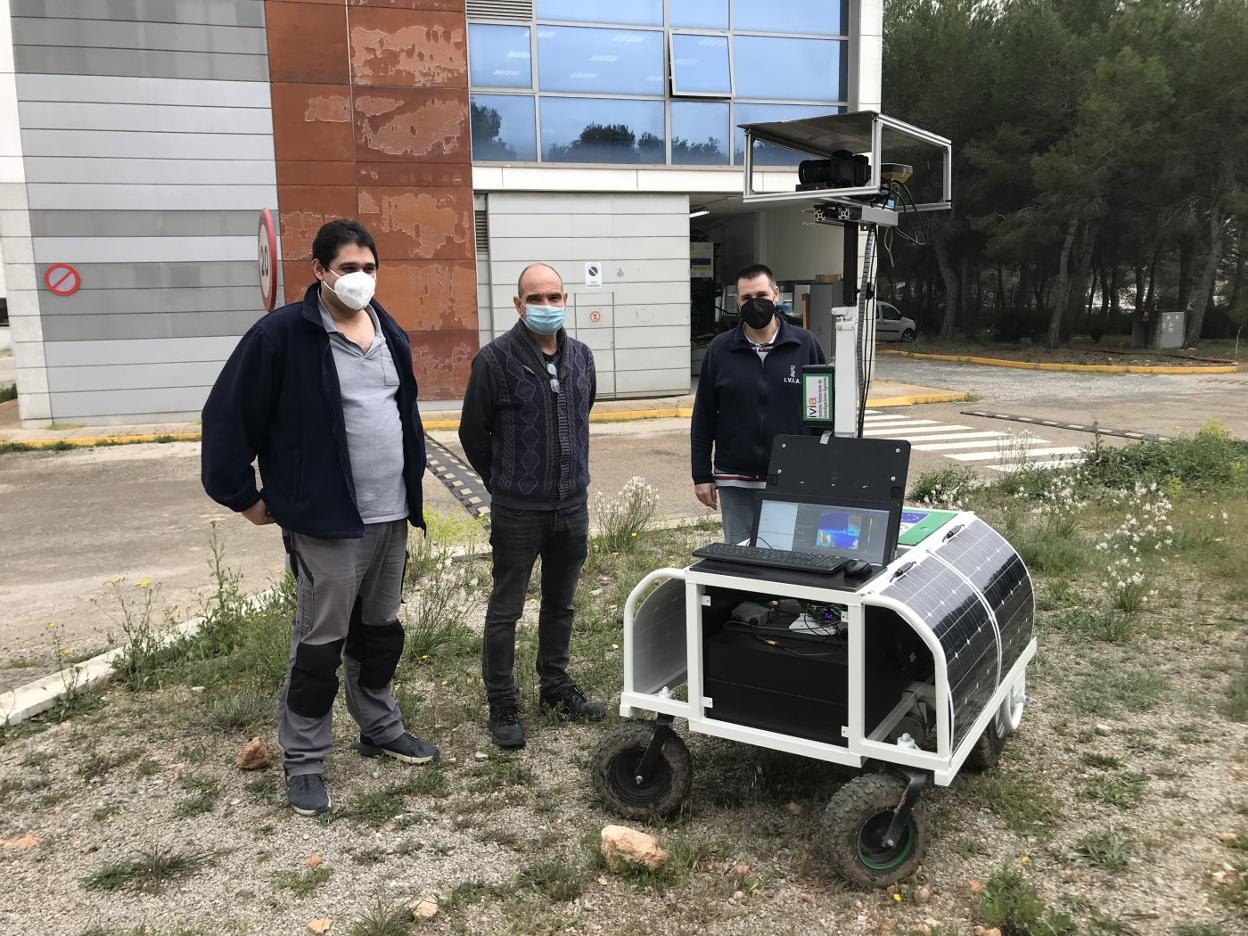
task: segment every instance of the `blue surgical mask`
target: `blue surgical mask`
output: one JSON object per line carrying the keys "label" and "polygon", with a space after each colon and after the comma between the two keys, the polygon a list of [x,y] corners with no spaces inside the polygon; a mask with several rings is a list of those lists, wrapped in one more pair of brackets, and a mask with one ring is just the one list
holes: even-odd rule
{"label": "blue surgical mask", "polygon": [[565,320],[565,308],[561,306],[539,305],[526,304],[524,321],[529,329],[538,335],[552,335],[556,333],[563,327]]}

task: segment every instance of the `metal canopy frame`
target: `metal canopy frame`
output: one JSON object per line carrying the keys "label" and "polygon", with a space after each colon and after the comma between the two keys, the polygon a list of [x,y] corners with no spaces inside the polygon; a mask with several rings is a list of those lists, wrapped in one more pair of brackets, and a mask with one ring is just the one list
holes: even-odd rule
{"label": "metal canopy frame", "polygon": [[[949,210],[952,204],[952,146],[948,139],[875,111],[859,111],[820,117],[739,125],[745,134],[743,202],[749,203],[796,202],[827,202],[861,204],[854,199],[879,194],[881,181],[878,174],[883,161],[885,134],[901,136],[914,143],[935,148],[940,152],[942,163],[942,193],[940,201],[923,203],[914,206],[917,211]],[[872,176],[869,185],[806,191],[769,193],[756,191],[754,187],[753,145],[756,141],[780,146],[818,158],[827,158],[839,151],[869,155]]]}

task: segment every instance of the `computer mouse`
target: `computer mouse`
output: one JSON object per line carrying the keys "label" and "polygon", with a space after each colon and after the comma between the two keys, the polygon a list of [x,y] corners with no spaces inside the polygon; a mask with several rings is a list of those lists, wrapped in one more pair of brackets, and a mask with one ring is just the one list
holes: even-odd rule
{"label": "computer mouse", "polygon": [[864,560],[853,559],[847,562],[844,568],[844,575],[848,578],[856,578],[864,576],[870,572],[873,568],[872,564]]}

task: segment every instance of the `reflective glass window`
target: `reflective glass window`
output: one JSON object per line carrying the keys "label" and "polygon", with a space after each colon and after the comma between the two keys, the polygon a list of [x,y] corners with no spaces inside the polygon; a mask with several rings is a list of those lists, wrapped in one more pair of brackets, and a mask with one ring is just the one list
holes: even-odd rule
{"label": "reflective glass window", "polygon": [[732,90],[727,37],[721,36],[674,34],[672,38],[674,91],[683,94],[730,95]]}
{"label": "reflective glass window", "polygon": [[642,95],[664,95],[664,34],[660,31],[623,30],[595,28],[538,26],[539,89],[545,91]]}
{"label": "reflective glass window", "polygon": [[528,27],[518,26],[470,24],[469,29],[469,45],[470,79],[472,87],[532,88],[530,35]]}
{"label": "reflective glass window", "polygon": [[673,27],[685,28],[728,29],[728,0],[669,0],[669,25]]}
{"label": "reflective glass window", "polygon": [[588,163],[634,163],[661,164],[666,162],[664,102],[620,99],[543,97],[541,103],[542,156],[544,161]]}
{"label": "reflective glass window", "polygon": [[726,165],[729,161],[729,103],[681,101],[672,101],[671,105],[672,164],[685,165]]}
{"label": "reflective glass window", "polygon": [[[845,108],[827,105],[792,105],[735,103],[734,108],[734,163],[741,164],[744,158],[744,132],[738,128],[742,124],[784,120],[815,116],[823,116],[842,112]],[[795,166],[803,159],[811,157],[784,148],[766,144],[755,144],[754,162],[759,165]]]}
{"label": "reflective glass window", "polygon": [[506,161],[533,162],[537,160],[534,97],[526,95],[501,95],[473,94],[470,98],[470,115],[473,159],[479,161]]}
{"label": "reflective glass window", "polygon": [[811,101],[844,101],[844,43],[836,40],[802,39],[736,35],[734,39],[735,95],[741,98],[766,98]]}
{"label": "reflective glass window", "polygon": [[732,0],[732,29],[739,31],[751,31],[824,35],[846,35],[846,0],[763,0]]}
{"label": "reflective glass window", "polygon": [[560,20],[564,21],[632,25],[663,25],[663,0],[564,0],[538,0],[535,8],[538,20]]}

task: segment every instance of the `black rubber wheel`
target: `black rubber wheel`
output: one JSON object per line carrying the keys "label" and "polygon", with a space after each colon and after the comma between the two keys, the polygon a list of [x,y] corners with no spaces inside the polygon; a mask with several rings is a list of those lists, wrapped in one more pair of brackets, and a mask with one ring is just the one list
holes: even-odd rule
{"label": "black rubber wheel", "polygon": [[913,329],[907,329],[900,335],[900,341],[906,343],[913,342],[917,336]]}
{"label": "black rubber wheel", "polygon": [[637,770],[654,733],[654,723],[649,721],[628,721],[612,727],[604,735],[592,762],[592,779],[596,789],[613,811],[624,817],[636,819],[668,815],[676,811],[688,797],[692,786],[692,763],[687,747],[679,736],[671,734],[665,742],[650,777],[639,785],[636,780]]}
{"label": "black rubber wheel", "polygon": [[824,850],[833,870],[851,883],[865,887],[885,887],[911,876],[923,860],[928,846],[929,825],[925,804],[922,799],[917,802],[897,842],[891,847],[884,846],[883,839],[897,806],[905,795],[907,783],[893,774],[866,774],[852,779],[839,789],[828,804],[823,817]]}
{"label": "black rubber wheel", "polygon": [[998,714],[989,724],[964,762],[964,769],[972,773],[981,773],[997,768],[1009,732],[1005,730],[1002,718]]}

